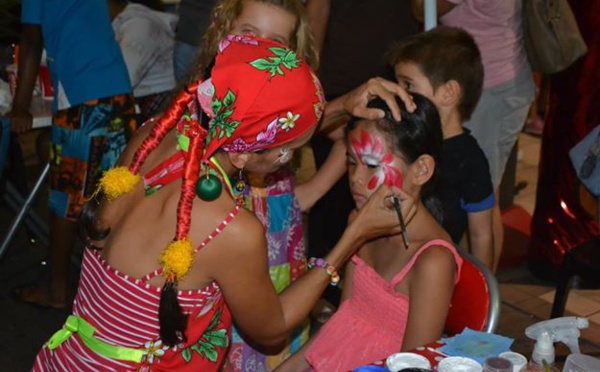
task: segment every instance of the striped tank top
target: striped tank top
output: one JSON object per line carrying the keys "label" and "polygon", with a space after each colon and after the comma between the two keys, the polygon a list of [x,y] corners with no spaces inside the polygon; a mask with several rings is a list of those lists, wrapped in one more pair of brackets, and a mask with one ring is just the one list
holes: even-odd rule
{"label": "striped tank top", "polygon": [[[161,288],[148,284],[151,279],[162,274],[162,267],[141,278],[133,278],[111,267],[95,248],[87,248],[84,254],[78,291],[73,306],[72,313],[88,322],[95,328],[94,337],[105,343],[144,351],[141,363],[111,359],[98,354],[88,348],[77,333],[52,350],[45,344],[38,354],[32,371],[155,371],[217,371],[230,343],[231,317],[217,282],[213,282],[198,290],[178,291],[179,302],[188,320],[186,333],[187,341],[170,348],[162,344],[159,334],[159,322],[158,317]],[[229,214],[195,250],[195,254],[228,226],[237,214],[240,207],[236,206]],[[171,169],[168,173],[170,179],[180,169]],[[154,182],[163,182],[162,177],[158,177]]]}

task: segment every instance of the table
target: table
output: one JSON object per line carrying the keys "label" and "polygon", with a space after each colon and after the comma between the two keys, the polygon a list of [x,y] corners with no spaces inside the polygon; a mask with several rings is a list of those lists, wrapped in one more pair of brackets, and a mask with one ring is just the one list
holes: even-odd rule
{"label": "table", "polygon": [[52,110],[53,100],[46,100],[39,96],[33,96],[31,104],[30,111],[33,117],[33,122],[32,129],[37,129],[46,127],[50,127],[52,124]]}
{"label": "table", "polygon": [[[3,256],[6,250],[11,243],[21,224],[25,222],[28,227],[38,240],[44,244],[48,244],[48,237],[49,233],[48,224],[33,211],[29,210],[49,172],[50,166],[48,162],[38,176],[36,181],[32,189],[27,197],[23,198],[13,185],[7,181],[7,189],[3,197],[8,206],[16,212],[14,219],[0,246],[0,259]],[[52,107],[53,101],[45,100],[39,96],[33,96],[30,109],[33,119],[32,129],[48,127],[52,126]],[[2,122],[7,123],[6,118]],[[6,124],[5,128],[10,128]]]}

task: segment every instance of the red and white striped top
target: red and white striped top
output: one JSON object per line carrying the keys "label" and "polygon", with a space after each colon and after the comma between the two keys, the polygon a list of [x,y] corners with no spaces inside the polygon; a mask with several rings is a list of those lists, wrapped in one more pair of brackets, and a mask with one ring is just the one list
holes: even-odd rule
{"label": "red and white striped top", "polygon": [[[159,338],[159,327],[158,314],[161,289],[146,283],[153,277],[161,274],[162,269],[157,270],[141,279],[132,278],[114,269],[103,259],[98,251],[93,249],[86,249],[83,260],[81,276],[77,295],[73,307],[73,314],[82,317],[96,328],[95,337],[110,344],[148,351],[141,364],[110,359],[97,354],[85,346],[76,333],[54,350],[49,350],[45,344],[37,357],[32,371],[200,371],[216,371],[228,346],[230,335],[231,317],[223,298],[218,284],[214,282],[199,290],[178,291],[178,299],[184,313],[188,314],[187,342],[170,349],[163,345]],[[238,205],[223,222],[196,248],[196,252],[207,244],[233,220],[239,211]]]}

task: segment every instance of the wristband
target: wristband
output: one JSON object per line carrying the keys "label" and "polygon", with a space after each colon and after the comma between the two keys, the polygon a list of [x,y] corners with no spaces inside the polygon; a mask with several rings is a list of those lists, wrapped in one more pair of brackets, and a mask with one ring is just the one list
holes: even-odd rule
{"label": "wristband", "polygon": [[338,285],[340,281],[340,277],[335,267],[326,262],[324,259],[320,258],[311,257],[308,262],[308,268],[311,269],[317,267],[324,269],[326,273],[330,276],[330,285],[334,286]]}

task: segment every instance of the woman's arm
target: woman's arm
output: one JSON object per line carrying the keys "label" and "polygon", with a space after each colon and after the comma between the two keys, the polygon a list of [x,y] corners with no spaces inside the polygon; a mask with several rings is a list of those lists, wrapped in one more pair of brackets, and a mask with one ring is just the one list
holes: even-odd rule
{"label": "woman's arm", "polygon": [[[411,0],[412,11],[413,15],[418,21],[423,22],[424,20],[424,0]],[[437,0],[437,14],[438,18],[444,15],[452,10],[455,6],[457,5],[453,3],[446,0]]]}
{"label": "woman's arm", "polygon": [[440,247],[430,247],[420,256],[411,270],[410,275],[409,289],[410,305],[408,321],[401,350],[409,350],[419,346],[423,346],[440,338],[443,331],[454,287],[456,266],[453,254],[448,248]]}
{"label": "woman's arm", "polygon": [[[220,242],[205,253],[207,273],[219,283],[236,323],[246,335],[265,345],[275,344],[281,341],[305,319],[325,288],[329,283],[329,277],[323,269],[317,268],[311,270],[280,294],[276,295],[269,276],[264,231],[258,220],[248,213],[241,213],[218,238]],[[353,223],[348,226],[337,245],[324,259],[335,267],[339,267],[367,240],[380,235],[399,232],[398,219],[386,199],[392,193],[384,187],[378,190],[361,210]],[[402,204],[404,213],[408,215],[412,212],[414,203],[407,202]]]}
{"label": "woman's arm", "polygon": [[346,171],[346,148],[344,140],[339,140],[335,142],[324,163],[309,180],[299,185],[295,189],[295,195],[300,205],[301,210],[304,212],[310,209],[319,199],[324,196],[342,176]]}

